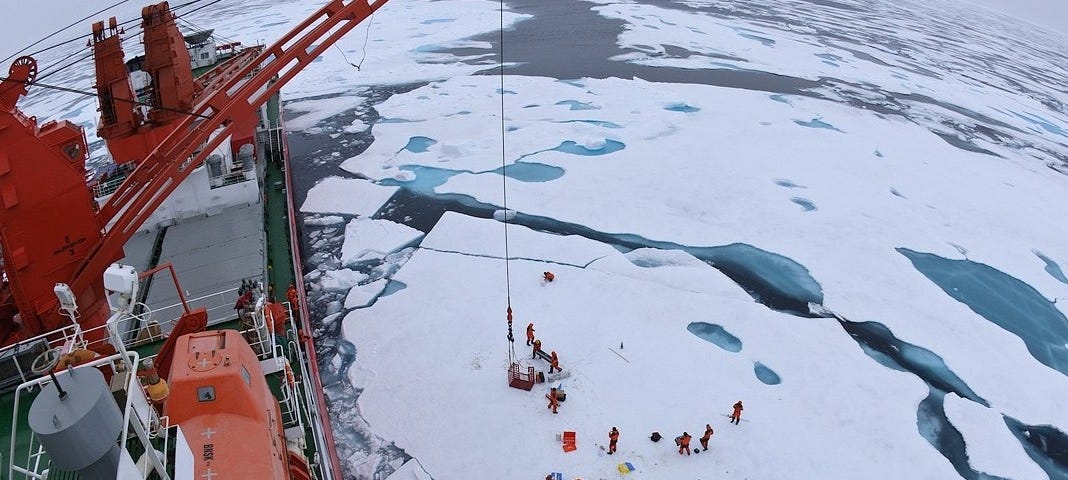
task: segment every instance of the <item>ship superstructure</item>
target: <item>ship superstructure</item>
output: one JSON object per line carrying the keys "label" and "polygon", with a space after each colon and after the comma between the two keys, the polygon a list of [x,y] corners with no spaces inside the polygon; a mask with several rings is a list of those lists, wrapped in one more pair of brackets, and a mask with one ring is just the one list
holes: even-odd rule
{"label": "ship superstructure", "polygon": [[288,80],[387,1],[332,0],[272,46],[216,45],[210,30],[183,36],[166,1],[142,10],[144,57],[125,59],[118,20],[94,24],[92,38],[100,116],[97,135],[105,141],[114,165],[87,176],[87,145],[81,128],[64,120],[42,124],[19,110],[16,103],[34,84],[38,66],[32,57],[18,57],[0,86],[0,249],[6,281],[0,289],[0,354],[0,409],[11,412],[8,450],[2,452],[5,478],[340,478],[310,337],[298,268],[289,175],[278,93]]}

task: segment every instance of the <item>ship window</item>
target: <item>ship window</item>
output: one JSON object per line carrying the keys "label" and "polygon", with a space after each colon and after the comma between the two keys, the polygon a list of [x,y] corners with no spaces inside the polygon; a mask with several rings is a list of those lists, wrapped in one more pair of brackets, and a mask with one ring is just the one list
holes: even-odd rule
{"label": "ship window", "polygon": [[205,402],[214,401],[216,398],[214,386],[204,386],[197,388],[198,400],[200,402]]}
{"label": "ship window", "polygon": [[243,378],[246,383],[246,385],[250,386],[250,381],[251,379],[249,371],[246,369],[244,365],[241,365],[241,374]]}
{"label": "ship window", "polygon": [[209,53],[205,52],[203,53],[201,53],[200,57],[201,59],[205,59],[209,58]]}

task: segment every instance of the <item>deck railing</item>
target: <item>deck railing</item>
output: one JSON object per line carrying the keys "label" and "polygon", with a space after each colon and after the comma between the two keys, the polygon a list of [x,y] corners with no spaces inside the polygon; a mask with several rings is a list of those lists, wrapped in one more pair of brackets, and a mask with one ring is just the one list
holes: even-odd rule
{"label": "deck railing", "polygon": [[[138,466],[145,479],[152,469],[163,480],[170,480],[171,476],[168,472],[169,458],[147,453],[156,451],[157,444],[161,444],[165,452],[169,452],[170,428],[166,418],[160,418],[149,402],[135,372],[140,359],[138,352],[131,351],[100,358],[70,368],[74,370],[103,367],[110,368],[116,376],[123,378],[124,404],[119,406],[123,413],[123,424],[120,439],[140,445],[141,451],[146,452],[147,462],[138,462]],[[20,479],[39,479],[53,478],[59,473],[50,463],[47,455],[33,431],[19,431],[19,426],[26,424],[20,404],[24,397],[52,382],[50,375],[22,383],[14,393],[13,419],[10,434],[11,441],[8,452],[9,463],[6,478],[13,480]],[[21,452],[16,451],[19,444],[23,445]],[[20,464],[16,463],[22,458],[26,459]],[[175,428],[173,434],[179,433]]]}
{"label": "deck railing", "polygon": [[[80,325],[74,324],[30,339],[0,351],[0,358],[9,353],[29,345],[43,345],[42,351],[55,350],[54,355],[84,348],[91,350],[100,343],[109,342],[120,352],[72,368],[110,367],[115,377],[121,379],[125,402],[119,406],[123,413],[124,424],[120,438],[125,439],[127,451],[146,458],[136,462],[147,478],[149,468],[154,468],[161,479],[169,480],[173,474],[173,455],[160,459],[148,452],[158,450],[172,455],[180,430],[151,406],[136,374],[140,362],[155,356],[143,357],[132,349],[136,342],[136,332],[147,324],[153,312],[143,304],[144,314],[121,314],[113,316],[106,325],[83,330]],[[271,330],[273,323],[265,315],[265,300],[261,295],[248,319],[252,321],[241,332],[263,364],[276,366],[265,373],[278,379],[278,397],[286,438],[303,446],[310,439],[316,447],[307,464],[314,478],[322,480],[333,480],[332,472],[323,461],[323,450],[326,444],[323,428],[329,428],[329,419],[321,417],[316,392],[309,388],[312,373],[293,309],[289,302],[283,303],[288,314],[285,331],[277,334]],[[34,434],[25,428],[25,407],[20,404],[53,380],[48,376],[34,373],[18,362],[18,356],[12,354],[11,358],[20,374],[21,383],[14,391],[14,414],[11,429],[11,444],[5,456],[9,460],[6,479],[33,479],[78,477],[72,472],[61,472],[51,466],[47,454]],[[195,301],[233,293],[238,289],[231,289],[190,300]],[[322,428],[307,428],[311,425],[321,425]],[[312,439],[305,438],[310,429]]]}
{"label": "deck railing", "polygon": [[[298,417],[306,420],[312,425],[320,425],[321,428],[311,429],[314,436],[313,441],[316,448],[313,458],[309,458],[309,466],[320,480],[333,480],[333,472],[328,464],[324,464],[322,456],[327,446],[324,430],[331,428],[329,419],[321,417],[317,393],[307,387],[316,383],[304,381],[314,374],[309,364],[310,358],[303,350],[300,339],[301,331],[297,324],[290,302],[284,302],[289,313],[289,353],[299,374],[296,386],[301,399],[299,405],[300,411]],[[300,423],[300,428],[304,430],[304,425]]]}
{"label": "deck railing", "polygon": [[[4,348],[0,350],[0,358],[4,364],[11,362],[17,375],[16,379],[20,384],[40,376],[30,371],[21,359],[26,358],[22,354],[27,353],[27,347],[30,353],[36,352],[38,356],[48,350],[67,347],[67,352],[77,348],[86,348],[85,333],[80,325],[73,324],[22,341]],[[4,379],[0,384],[5,383],[9,385],[15,380],[9,379]]]}

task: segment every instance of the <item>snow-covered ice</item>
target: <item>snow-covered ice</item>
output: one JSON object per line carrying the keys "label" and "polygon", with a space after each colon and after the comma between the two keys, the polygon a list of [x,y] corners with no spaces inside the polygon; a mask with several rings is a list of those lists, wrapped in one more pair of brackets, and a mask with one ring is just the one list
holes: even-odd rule
{"label": "snow-covered ice", "polygon": [[[693,84],[671,84],[619,78],[560,80],[530,76],[505,77],[506,168],[535,164],[564,172],[547,181],[512,176],[507,183],[508,232],[511,281],[504,286],[503,224],[450,212],[439,219],[410,260],[392,278],[408,287],[346,316],[343,331],[361,353],[350,370],[363,414],[378,435],[397,443],[432,475],[450,477],[477,469],[492,478],[524,478],[559,470],[568,478],[608,478],[619,461],[632,461],[640,478],[687,478],[700,471],[716,478],[949,478],[962,474],[948,457],[969,456],[963,468],[1014,478],[1043,477],[1000,416],[1068,431],[1058,398],[1068,398],[1066,377],[1036,360],[1020,339],[948,295],[919,271],[898,248],[991,265],[1052,299],[1067,292],[1045,259],[1065,263],[1064,222],[1049,222],[1050,206],[1067,202],[1064,176],[1042,163],[1065,146],[1055,128],[1031,130],[1012,112],[1044,110],[1038,98],[1050,91],[1040,79],[1027,81],[1041,96],[1023,97],[955,76],[925,76],[919,62],[873,47],[849,45],[846,53],[811,44],[811,32],[787,32],[737,19],[711,19],[705,12],[628,2],[600,2],[597,13],[627,22],[619,41],[640,51],[649,45],[685,45],[692,55],[632,55],[619,61],[703,69],[706,52],[737,58],[736,67],[818,80],[835,72],[846,82],[873,82],[908,102],[909,118],[847,104],[849,97],[878,102],[853,90],[825,88],[825,99]],[[402,179],[428,195],[449,195],[504,220],[500,139],[476,133],[499,121],[499,78],[458,76],[394,95],[374,106],[383,118],[402,119],[373,125],[374,144],[341,165],[347,171],[381,181]],[[691,253],[734,244],[749,245],[804,266],[828,309],[857,322],[876,322],[903,347],[908,368],[929,371],[933,376],[899,370],[857,341],[833,319],[798,318],[756,304],[751,290]],[[505,388],[504,306],[507,295],[516,314],[515,335],[530,321],[572,375],[562,383],[569,396],[557,416],[545,412],[542,384],[532,394]],[[964,438],[967,451],[940,451],[921,434],[937,422],[921,405],[931,392],[922,377],[948,382],[991,406],[946,394],[945,415]],[[710,455],[679,459],[671,445],[649,443],[648,432],[698,434],[706,422],[717,428]],[[947,141],[943,124],[972,122],[979,115],[1018,138],[1008,142],[969,137],[976,149]],[[713,324],[739,342],[724,349],[689,332],[691,324]],[[620,456],[607,457],[598,448],[612,425],[623,430]],[[772,282],[797,273],[773,263],[746,272]],[[554,438],[564,428],[579,431],[579,451],[565,455]],[[747,406],[742,426],[727,425],[724,415],[738,398]],[[461,452],[433,440],[444,437],[472,439]],[[945,105],[901,93],[913,87]],[[723,253],[723,262],[737,262],[744,248]],[[1046,112],[1056,125],[1068,123],[1062,113]],[[540,281],[543,270],[556,272],[556,282]],[[617,244],[647,245],[622,253]],[[521,343],[516,349],[525,363],[529,350]],[[1012,443],[1013,454],[991,452]],[[1041,395],[1022,394],[1040,385]]]}
{"label": "snow-covered ice", "polygon": [[[562,366],[572,374],[562,383],[569,396],[556,416],[544,409],[545,384],[528,393],[505,387],[503,299],[488,301],[486,292],[500,291],[504,265],[501,259],[422,249],[393,277],[410,285],[404,292],[380,299],[372,309],[354,311],[345,321],[345,332],[361,354],[352,373],[363,390],[359,401],[364,415],[379,434],[393,440],[431,472],[464,472],[476,465],[489,478],[521,478],[525,472],[562,471],[570,478],[598,478],[612,474],[619,461],[632,461],[647,478],[682,478],[698,470],[727,478],[767,478],[781,471],[865,475],[873,457],[894,467],[881,479],[915,470],[951,476],[949,464],[916,434],[915,407],[928,389],[915,378],[870,362],[833,320],[805,321],[763,308],[740,290],[675,289],[639,279],[647,268],[631,265],[630,276],[555,264],[556,282],[541,283],[542,261],[512,260],[512,300],[518,330],[533,321],[545,348],[560,352]],[[668,441],[654,444],[644,437],[656,430],[671,438],[685,430],[695,433],[708,422],[717,430],[710,454],[680,459]],[[686,328],[689,321],[715,320],[746,341],[741,353],[729,353],[691,335]],[[783,379],[779,386],[766,386],[753,373],[754,360],[772,366]],[[599,449],[612,425],[623,431],[619,455],[610,458]],[[579,451],[565,455],[554,434],[569,428],[578,431]],[[734,428],[723,415],[738,398],[745,400],[747,423]],[[460,451],[421,439],[468,438],[478,446]],[[819,452],[829,443],[850,445],[855,455],[826,456]],[[821,379],[831,376],[855,394],[834,394]],[[545,362],[533,362],[521,340],[516,348],[521,362],[545,370]],[[394,422],[397,404],[404,404],[406,422]],[[448,307],[429,311],[412,297]],[[863,406],[856,405],[855,392],[867,392]],[[895,442],[869,442],[871,438],[909,439]],[[500,239],[488,238],[471,243],[496,244]],[[438,225],[449,231],[450,217]],[[419,352],[398,357],[388,352]],[[426,241],[434,243],[435,229]],[[554,235],[540,234],[552,243]],[[444,412],[439,405],[455,405]]]}
{"label": "snow-covered ice", "polygon": [[396,192],[397,188],[381,186],[359,179],[354,179],[332,176],[322,180],[309,190],[307,198],[301,207],[301,212],[306,213],[343,214],[365,216],[371,216]]}
{"label": "snow-covered ice", "polygon": [[346,225],[344,242],[341,251],[341,263],[346,266],[352,266],[359,262],[365,262],[373,260],[379,260],[390,254],[399,250],[421,238],[424,233],[405,225],[387,220],[363,218],[355,218]]}
{"label": "snow-covered ice", "polygon": [[967,438],[967,452],[970,464],[975,470],[999,477],[1011,479],[1037,479],[1044,478],[1045,474],[1027,455],[1016,438],[1005,427],[1005,423],[1001,415],[994,410],[964,399],[956,395],[950,394],[944,398],[946,415],[950,422]]}
{"label": "snow-covered ice", "polygon": [[354,286],[367,279],[368,275],[349,269],[341,269],[339,270],[329,270],[324,273],[318,281],[322,289],[328,291],[346,291]]}
{"label": "snow-covered ice", "polygon": [[[561,264],[582,267],[598,259],[618,252],[610,246],[574,235],[566,236],[553,235],[549,236],[518,226],[508,226],[509,258],[548,260]],[[504,259],[504,244],[500,241],[492,241],[503,239],[505,223],[472,218],[453,212],[447,212],[433,229],[433,234],[420,243],[421,248]]]}
{"label": "snow-covered ice", "polygon": [[305,217],[304,222],[307,225],[323,226],[334,225],[344,223],[344,217],[333,215],[324,215],[322,216],[309,216]]}
{"label": "snow-covered ice", "polygon": [[383,292],[388,282],[386,279],[380,279],[366,284],[357,286],[348,291],[344,304],[344,308],[361,308],[366,307]]}

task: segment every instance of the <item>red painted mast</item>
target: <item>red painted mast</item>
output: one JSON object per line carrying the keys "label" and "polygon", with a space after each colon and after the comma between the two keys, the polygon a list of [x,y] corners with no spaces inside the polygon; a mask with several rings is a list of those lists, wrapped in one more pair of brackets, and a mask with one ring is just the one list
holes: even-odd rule
{"label": "red painted mast", "polygon": [[97,132],[99,137],[106,140],[126,137],[134,134],[143,122],[143,117],[135,102],[136,98],[131,85],[115,17],[111,17],[108,28],[106,32],[102,21],[93,25],[93,43],[96,77],[96,88],[98,96],[100,115]]}
{"label": "red painted mast", "polygon": [[[71,321],[58,312],[58,301],[53,290],[56,284],[72,279],[87,256],[102,239],[102,225],[98,223],[95,204],[86,185],[86,140],[81,128],[65,120],[37,125],[35,117],[26,117],[15,105],[36,75],[36,61],[30,57],[19,57],[10,68],[7,80],[0,84],[0,242],[7,281],[0,288],[0,339],[5,343],[43,333]],[[107,305],[103,293],[102,281],[84,283],[74,291],[83,307],[81,314],[95,316]],[[122,248],[110,252],[105,260],[110,263],[122,257]]]}

